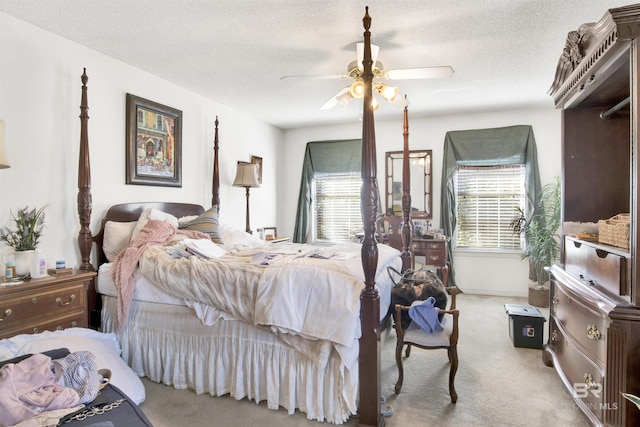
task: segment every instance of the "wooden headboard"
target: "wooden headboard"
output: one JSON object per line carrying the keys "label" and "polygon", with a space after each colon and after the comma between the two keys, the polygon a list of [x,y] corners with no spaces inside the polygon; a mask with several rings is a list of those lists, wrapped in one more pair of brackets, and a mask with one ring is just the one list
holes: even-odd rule
{"label": "wooden headboard", "polygon": [[185,203],[163,202],[144,202],[140,203],[129,203],[114,205],[110,207],[102,220],[99,233],[92,237],[96,245],[96,257],[98,267],[107,261],[106,257],[103,251],[104,230],[105,226],[108,221],[119,222],[130,222],[137,221],[143,211],[148,208],[156,209],[173,215],[178,218],[193,215],[199,215],[206,210],[200,205]]}

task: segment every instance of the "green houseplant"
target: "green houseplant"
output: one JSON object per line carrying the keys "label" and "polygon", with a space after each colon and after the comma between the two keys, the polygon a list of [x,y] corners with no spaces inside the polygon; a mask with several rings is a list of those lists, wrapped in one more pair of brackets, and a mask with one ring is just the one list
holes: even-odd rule
{"label": "green houseplant", "polygon": [[547,184],[542,188],[541,193],[532,216],[528,219],[523,210],[519,209],[516,217],[511,221],[510,226],[515,234],[523,234],[525,241],[525,247],[521,259],[529,259],[529,278],[531,282],[529,289],[529,304],[544,307],[548,307],[549,283],[549,277],[545,267],[551,266],[558,258],[560,247],[560,237],[558,233],[561,217],[561,199],[560,178],[556,177],[555,182]]}
{"label": "green houseplant", "polygon": [[30,266],[31,254],[36,250],[45,225],[45,217],[44,212],[46,205],[38,209],[35,208],[31,209],[27,207],[19,209],[15,212],[11,211],[11,219],[15,224],[15,230],[11,230],[7,227],[0,228],[0,241],[13,248],[15,261],[16,274],[20,276],[28,274],[30,270]]}
{"label": "green houseplant", "polygon": [[45,219],[44,210],[47,206],[44,206],[39,209],[30,209],[27,207],[18,209],[16,213],[11,212],[11,218],[15,225],[16,229],[12,231],[7,227],[0,228],[0,241],[5,243],[16,251],[36,250],[45,224]]}

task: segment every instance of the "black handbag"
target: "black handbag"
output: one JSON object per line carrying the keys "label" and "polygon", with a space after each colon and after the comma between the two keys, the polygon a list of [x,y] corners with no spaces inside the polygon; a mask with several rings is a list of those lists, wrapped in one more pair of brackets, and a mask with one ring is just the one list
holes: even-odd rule
{"label": "black handbag", "polygon": [[[444,310],[446,309],[448,301],[448,295],[443,283],[435,273],[429,270],[413,270],[409,269],[401,273],[391,266],[387,266],[387,271],[394,285],[391,290],[391,304],[389,310],[392,316],[396,303],[405,306],[410,306],[416,300],[424,301],[430,297],[434,297],[435,301],[434,306]],[[403,329],[407,328],[411,321],[408,311],[403,311],[401,317],[401,322]],[[438,319],[442,319],[443,314],[440,314]]]}

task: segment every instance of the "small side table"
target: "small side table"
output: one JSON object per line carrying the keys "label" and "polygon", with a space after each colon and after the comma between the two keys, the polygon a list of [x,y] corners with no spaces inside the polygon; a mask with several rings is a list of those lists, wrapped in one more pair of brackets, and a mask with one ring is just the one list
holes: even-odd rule
{"label": "small side table", "polygon": [[87,292],[96,274],[95,272],[76,272],[65,275],[26,280],[22,283],[13,285],[0,282],[0,335],[0,339],[24,333],[37,333],[47,330],[55,330],[73,327],[89,327],[89,313],[87,301]]}

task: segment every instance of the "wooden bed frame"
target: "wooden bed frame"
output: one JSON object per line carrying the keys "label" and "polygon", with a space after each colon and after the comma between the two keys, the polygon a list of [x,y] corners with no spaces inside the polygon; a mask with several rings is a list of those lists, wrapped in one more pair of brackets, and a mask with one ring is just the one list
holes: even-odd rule
{"label": "wooden bed frame", "polygon": [[[362,334],[359,344],[359,426],[384,426],[384,419],[381,415],[380,353],[381,347],[380,300],[374,279],[378,261],[378,250],[375,236],[377,215],[378,195],[375,130],[372,103],[373,94],[372,87],[373,78],[370,33],[371,19],[366,6],[363,22],[364,28],[364,66],[363,79],[365,87],[363,104],[362,151],[362,161],[361,174],[362,180],[361,203],[364,237],[362,241],[361,257],[365,280],[365,287],[361,294],[361,317]],[[91,174],[88,135],[88,126],[87,77],[85,68],[82,76],[81,123],[77,200],[80,225],[78,240],[81,257],[80,271],[95,271],[90,259],[92,246],[95,241],[97,248],[97,261],[99,265],[106,261],[102,248],[104,225],[107,220],[126,221],[137,221],[144,208],[151,207],[174,214],[175,216],[196,215],[203,212],[203,207],[195,204],[173,203],[137,203],[116,205],[110,208],[102,222],[100,232],[92,237],[90,225],[92,207],[91,188]],[[215,123],[212,200],[213,205],[220,205],[218,155],[218,118]],[[405,163],[408,162],[408,135],[407,114],[405,108]],[[403,186],[403,207],[410,204],[408,185],[408,176],[407,181]],[[405,229],[410,231],[410,222],[407,214],[405,220]],[[407,233],[403,232],[403,239]]]}

